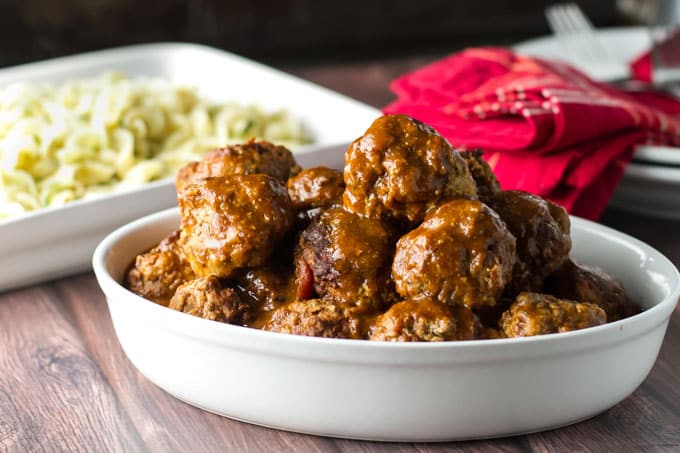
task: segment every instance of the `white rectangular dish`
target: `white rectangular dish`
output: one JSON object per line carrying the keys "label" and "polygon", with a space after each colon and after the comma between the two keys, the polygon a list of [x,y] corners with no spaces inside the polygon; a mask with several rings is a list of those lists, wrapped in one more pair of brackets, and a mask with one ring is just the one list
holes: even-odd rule
{"label": "white rectangular dish", "polygon": [[[195,44],[161,43],[100,51],[8,68],[0,70],[0,86],[15,82],[61,82],[67,79],[93,76],[112,70],[131,76],[154,76],[195,87],[202,96],[217,102],[233,100],[245,104],[257,104],[266,110],[285,109],[301,121],[313,136],[314,143],[294,150],[295,157],[303,167],[314,161],[314,155],[323,150],[325,155],[337,155],[337,160],[328,164],[338,166],[342,165],[344,148],[380,114],[378,110],[314,84],[221,50]],[[92,253],[103,237],[115,228],[141,216],[175,205],[175,190],[171,180],[162,180],[128,192],[112,194],[95,200],[76,201],[64,207],[43,209],[20,218],[0,221],[0,291],[68,275],[89,269]]]}

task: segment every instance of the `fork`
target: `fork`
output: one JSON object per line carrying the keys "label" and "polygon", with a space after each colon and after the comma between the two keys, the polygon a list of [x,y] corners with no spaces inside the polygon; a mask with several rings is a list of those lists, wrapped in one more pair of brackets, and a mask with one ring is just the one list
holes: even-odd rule
{"label": "fork", "polygon": [[571,46],[575,45],[579,47],[581,55],[586,55],[592,60],[603,63],[608,62],[615,62],[613,56],[599,40],[596,35],[596,30],[592,23],[577,4],[573,3],[554,4],[546,8],[545,16],[552,31],[559,38],[563,38],[565,44]]}

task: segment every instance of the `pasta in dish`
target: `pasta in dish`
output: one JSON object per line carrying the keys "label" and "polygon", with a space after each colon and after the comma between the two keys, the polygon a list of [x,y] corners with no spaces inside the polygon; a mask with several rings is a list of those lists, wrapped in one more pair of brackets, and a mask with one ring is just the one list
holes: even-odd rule
{"label": "pasta in dish", "polygon": [[234,103],[215,103],[200,97],[195,89],[176,85],[167,80],[152,78],[132,79],[120,74],[109,73],[92,78],[68,81],[58,85],[18,83],[0,87],[0,220],[22,215],[36,209],[61,205],[77,199],[94,197],[139,186],[150,181],[173,176],[185,163],[201,159],[207,150],[255,137],[293,146],[311,141],[301,123],[284,111],[268,113],[256,106]]}

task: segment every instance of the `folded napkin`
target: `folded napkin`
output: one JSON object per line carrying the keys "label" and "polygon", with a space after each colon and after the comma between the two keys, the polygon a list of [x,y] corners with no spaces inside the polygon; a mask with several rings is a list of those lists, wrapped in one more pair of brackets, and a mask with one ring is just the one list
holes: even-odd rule
{"label": "folded napkin", "polygon": [[[675,68],[680,64],[680,57],[677,56],[680,51],[680,27],[676,27],[668,30],[663,37],[656,37],[660,40],[655,44],[655,48],[658,52],[655,58],[661,58],[665,59],[665,64]],[[637,56],[628,63],[631,71],[632,79],[638,81],[648,83],[652,82],[654,67],[653,63],[652,50],[648,49]]]}
{"label": "folded napkin", "polygon": [[519,189],[538,194],[563,205],[571,213],[591,219],[599,217],[621,177],[637,143],[680,144],[680,102],[648,93],[625,93],[605,84],[596,82],[566,64],[518,55],[506,49],[492,48],[473,48],[455,54],[394,80],[390,86],[399,99],[383,109],[385,113],[404,113],[433,126],[457,148],[467,149],[480,148],[485,151],[484,156],[496,173],[503,189]]}
{"label": "folded napkin", "polygon": [[647,50],[632,60],[629,65],[630,67],[632,78],[635,80],[648,83],[652,83],[652,63],[651,50]]}

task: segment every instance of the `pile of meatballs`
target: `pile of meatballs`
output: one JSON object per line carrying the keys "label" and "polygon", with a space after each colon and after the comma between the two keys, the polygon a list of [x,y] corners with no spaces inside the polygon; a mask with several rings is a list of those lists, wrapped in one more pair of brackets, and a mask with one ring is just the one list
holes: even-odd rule
{"label": "pile of meatballs", "polygon": [[517,337],[563,332],[598,325],[626,317],[638,312],[619,282],[600,270],[579,265],[568,258],[571,246],[569,217],[562,207],[529,193],[503,190],[480,152],[458,152],[431,127],[404,115],[388,115],[377,118],[366,132],[346,149],[344,172],[322,167],[301,170],[288,149],[259,140],[211,151],[201,160],[181,168],[176,179],[181,226],[154,248],[136,257],[127,273],[125,284],[132,292],[169,308],[211,320],[288,334],[386,341],[441,341]]}

